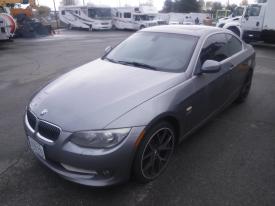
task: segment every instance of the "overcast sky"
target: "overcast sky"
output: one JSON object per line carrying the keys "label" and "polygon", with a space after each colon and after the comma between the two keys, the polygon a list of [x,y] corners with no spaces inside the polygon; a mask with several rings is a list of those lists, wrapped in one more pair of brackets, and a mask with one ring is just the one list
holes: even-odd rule
{"label": "overcast sky", "polygon": [[[98,4],[99,3],[111,6],[119,6],[119,1],[121,5],[123,5],[127,4],[135,6],[139,4],[141,2],[146,2],[146,0],[84,0],[86,2],[90,2]],[[38,0],[39,4],[42,5],[46,5],[52,8],[53,8],[53,0]],[[163,6],[163,2],[166,0],[153,0],[154,4],[158,9],[159,10],[161,10]],[[238,4],[242,1],[240,0],[229,0],[231,5],[233,3]],[[219,1],[224,4],[228,3],[227,2],[227,0],[212,0],[215,1]],[[55,0],[58,8],[60,0]],[[251,3],[252,3],[256,0],[248,0],[250,4]],[[83,2],[83,0],[79,0],[81,2]]]}

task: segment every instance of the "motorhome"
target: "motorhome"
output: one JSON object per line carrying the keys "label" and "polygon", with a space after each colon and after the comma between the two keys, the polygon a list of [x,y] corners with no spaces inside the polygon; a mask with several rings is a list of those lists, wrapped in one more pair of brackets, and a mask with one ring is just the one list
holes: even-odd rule
{"label": "motorhome", "polygon": [[88,6],[61,6],[59,9],[59,15],[60,21],[61,21],[65,24],[66,24],[69,29],[74,28],[78,28],[90,30],[110,30],[112,27],[112,23],[111,8],[106,6],[86,5]]}
{"label": "motorhome", "polygon": [[113,24],[116,29],[122,29],[137,30],[142,29],[144,28],[158,25],[157,14],[158,13],[156,9],[155,8],[151,6],[142,5],[138,7],[123,7],[113,8],[112,12],[113,16]]}

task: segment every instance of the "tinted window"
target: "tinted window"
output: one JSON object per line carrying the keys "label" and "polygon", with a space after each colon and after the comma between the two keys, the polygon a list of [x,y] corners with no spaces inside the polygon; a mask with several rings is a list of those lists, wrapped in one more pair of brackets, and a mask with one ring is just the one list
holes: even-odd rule
{"label": "tinted window", "polygon": [[162,33],[144,32],[138,32],[123,42],[111,51],[107,56],[107,58],[115,61],[132,62],[136,62],[149,65],[158,68],[158,70],[177,72],[185,71],[189,63],[190,59],[192,55],[198,39],[197,37],[187,35],[171,34]]}
{"label": "tinted window", "polygon": [[124,13],[124,18],[131,18],[131,13]]}
{"label": "tinted window", "polygon": [[226,36],[228,40],[227,46],[228,48],[229,56],[232,56],[237,53],[241,51],[242,49],[242,45],[241,41],[237,39],[237,38],[230,34],[226,34]]}
{"label": "tinted window", "polygon": [[201,52],[200,59],[201,66],[206,60],[214,60],[220,62],[224,60],[229,57],[228,51],[227,48],[227,40],[225,36],[225,34],[217,34],[210,36],[207,40]]}
{"label": "tinted window", "polygon": [[63,15],[65,15],[65,11],[64,10],[60,13]]}

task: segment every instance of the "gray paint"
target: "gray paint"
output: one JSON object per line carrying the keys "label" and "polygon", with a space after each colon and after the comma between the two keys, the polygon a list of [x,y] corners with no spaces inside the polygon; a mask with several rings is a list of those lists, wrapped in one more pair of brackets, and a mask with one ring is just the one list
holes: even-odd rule
{"label": "gray paint", "polygon": [[[27,135],[32,137],[46,148],[46,156],[58,162],[62,162],[77,167],[100,171],[107,168],[111,169],[114,173],[113,177],[105,179],[102,175],[92,176],[75,175],[48,161],[40,160],[50,168],[67,179],[86,185],[103,186],[117,183],[128,179],[130,175],[131,164],[135,153],[134,143],[143,129],[148,127],[154,122],[168,116],[176,119],[180,126],[180,137],[184,137],[195,129],[213,115],[232,102],[237,96],[250,68],[249,63],[255,59],[253,48],[244,44],[243,51],[219,63],[222,67],[220,73],[196,75],[197,60],[202,47],[207,37],[216,33],[233,33],[221,29],[199,26],[162,26],[143,30],[146,32],[164,32],[188,34],[195,34],[200,37],[189,66],[185,73],[172,73],[153,71],[115,64],[98,59],[62,76],[42,89],[31,101],[30,108],[39,118],[62,127],[62,134],[56,142],[50,144],[39,138],[26,127]],[[122,143],[114,148],[108,150],[88,149],[80,148],[70,142],[70,135],[72,131],[122,128],[131,127],[132,131]],[[46,108],[49,112],[41,118],[40,114]]]}

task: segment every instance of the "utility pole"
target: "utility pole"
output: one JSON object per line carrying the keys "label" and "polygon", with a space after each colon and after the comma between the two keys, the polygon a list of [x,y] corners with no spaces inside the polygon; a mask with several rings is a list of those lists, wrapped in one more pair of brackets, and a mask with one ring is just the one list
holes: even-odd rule
{"label": "utility pole", "polygon": [[59,28],[59,24],[57,15],[56,6],[55,0],[53,0],[54,6],[55,16],[57,27],[58,30]]}

